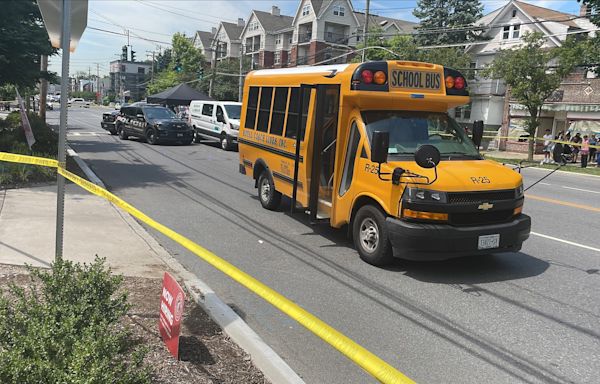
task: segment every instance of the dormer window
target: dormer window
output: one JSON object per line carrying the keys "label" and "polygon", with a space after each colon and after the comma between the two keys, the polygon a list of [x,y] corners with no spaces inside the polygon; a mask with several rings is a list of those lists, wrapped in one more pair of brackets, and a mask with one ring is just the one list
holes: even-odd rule
{"label": "dormer window", "polygon": [[510,26],[505,26],[503,29],[503,40],[505,40],[509,39],[510,35]]}
{"label": "dormer window", "polygon": [[507,26],[503,27],[503,33],[502,38],[503,40],[514,39],[519,39],[520,37],[520,25],[514,25],[510,26]]}
{"label": "dormer window", "polygon": [[302,16],[306,16],[310,14],[310,8],[311,8],[309,4],[307,4],[303,6],[302,11]]}
{"label": "dormer window", "polygon": [[340,5],[336,5],[334,6],[333,7],[333,14],[336,16],[345,16],[345,7]]}
{"label": "dormer window", "polygon": [[518,39],[520,36],[520,25],[514,25],[513,27],[512,38],[514,39]]}
{"label": "dormer window", "polygon": [[514,9],[512,11],[512,16],[513,18],[516,17],[517,11],[518,10]]}

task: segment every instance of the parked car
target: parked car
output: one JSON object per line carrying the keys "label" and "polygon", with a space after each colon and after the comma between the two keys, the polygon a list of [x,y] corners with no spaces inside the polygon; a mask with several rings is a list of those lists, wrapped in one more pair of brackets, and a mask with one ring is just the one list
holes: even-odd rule
{"label": "parked car", "polygon": [[68,106],[73,106],[86,107],[86,108],[90,106],[90,102],[88,101],[86,101],[82,98],[74,98],[68,101]]}
{"label": "parked car", "polygon": [[162,142],[178,142],[184,144],[191,144],[194,138],[194,132],[186,120],[178,119],[174,113],[167,108],[157,105],[148,104],[141,106],[132,106],[122,107],[116,124],[116,128],[120,138],[125,140],[132,136],[138,137],[146,140],[149,144],[153,145]]}
{"label": "parked car", "polygon": [[195,132],[195,141],[198,142],[203,137],[213,140],[219,141],[223,150],[231,150],[237,143],[240,123],[241,103],[237,102],[211,101],[192,101],[190,105],[189,121]]}
{"label": "parked car", "polygon": [[102,118],[101,127],[106,130],[110,132],[111,135],[115,135],[118,133],[117,128],[117,120],[119,116],[120,112],[121,111],[111,111],[103,113]]}

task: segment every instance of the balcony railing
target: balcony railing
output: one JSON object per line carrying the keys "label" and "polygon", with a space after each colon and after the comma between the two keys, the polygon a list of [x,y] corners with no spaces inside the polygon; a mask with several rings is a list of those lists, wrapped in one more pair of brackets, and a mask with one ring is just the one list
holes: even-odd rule
{"label": "balcony railing", "polygon": [[304,65],[308,64],[308,57],[298,57],[297,60],[297,65]]}
{"label": "balcony railing", "polygon": [[325,32],[325,41],[330,43],[347,45],[348,43],[349,37],[348,35],[343,33],[329,32]]}
{"label": "balcony railing", "polygon": [[304,32],[299,32],[298,38],[298,42],[300,43],[304,43],[309,42],[312,38],[312,33],[311,31],[308,31]]}

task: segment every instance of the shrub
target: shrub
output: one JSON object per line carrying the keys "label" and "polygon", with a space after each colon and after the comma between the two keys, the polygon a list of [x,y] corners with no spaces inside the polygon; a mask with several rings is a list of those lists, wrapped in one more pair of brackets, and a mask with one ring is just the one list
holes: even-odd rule
{"label": "shrub", "polygon": [[142,365],[143,351],[132,350],[129,332],[118,325],[129,308],[126,293],[118,293],[123,277],[112,275],[110,269],[105,267],[103,259],[96,258],[94,264],[78,264],[68,261],[56,261],[49,272],[28,267],[31,274],[31,283],[26,289],[11,284],[7,295],[0,295],[0,383],[116,383],[127,384],[150,383],[149,371]]}
{"label": "shrub", "polygon": [[[50,129],[43,119],[31,112],[28,117],[36,142],[32,147],[32,151],[46,155],[56,155],[58,146],[58,135]],[[0,125],[0,151],[13,151],[15,146],[27,143],[21,123],[21,118],[19,112],[12,112],[7,117],[5,121]]]}

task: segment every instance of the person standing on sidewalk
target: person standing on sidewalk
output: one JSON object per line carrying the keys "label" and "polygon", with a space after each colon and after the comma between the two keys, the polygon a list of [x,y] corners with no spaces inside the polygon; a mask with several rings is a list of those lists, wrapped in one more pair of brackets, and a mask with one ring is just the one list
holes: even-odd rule
{"label": "person standing on sidewalk", "polygon": [[583,138],[580,153],[581,151],[581,166],[582,168],[586,168],[587,166],[589,151],[590,150],[589,145],[589,140],[587,135],[584,135]]}
{"label": "person standing on sidewalk", "polygon": [[[595,148],[590,148],[589,157],[589,162],[594,162],[596,159],[596,153],[597,149]],[[592,134],[589,140],[589,145],[592,146],[596,146],[598,143],[598,141],[595,134]]]}
{"label": "person standing on sidewalk", "polygon": [[545,163],[551,163],[552,141],[553,137],[551,133],[550,129],[546,129],[543,137],[544,141],[543,154],[544,152],[544,159],[540,162],[540,166],[541,165]]}
{"label": "person standing on sidewalk", "polygon": [[581,149],[581,145],[582,139],[580,133],[576,133],[575,136],[573,136],[571,140],[575,145],[571,146],[573,147],[573,156],[572,163],[576,163],[578,158],[578,155]]}

